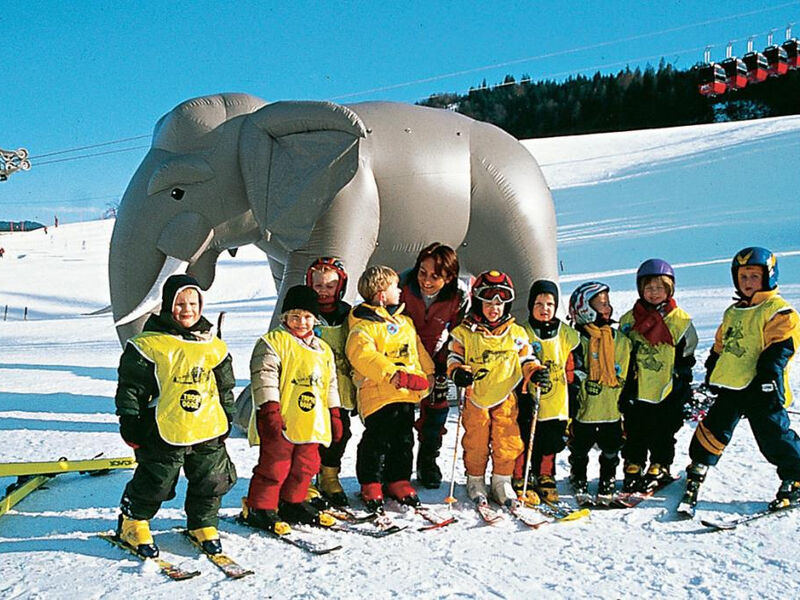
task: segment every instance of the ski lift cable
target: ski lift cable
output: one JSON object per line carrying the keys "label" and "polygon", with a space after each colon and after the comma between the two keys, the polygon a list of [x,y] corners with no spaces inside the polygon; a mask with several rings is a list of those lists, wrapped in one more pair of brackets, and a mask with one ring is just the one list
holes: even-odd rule
{"label": "ski lift cable", "polygon": [[653,32],[645,33],[609,41],[553,52],[488,65],[414,80],[331,97],[330,100],[335,100],[359,96],[371,93],[393,90],[418,84],[436,81],[522,63],[557,57],[643,39],[731,20],[796,5],[796,1],[760,9],[675,27]]}
{"label": "ski lift cable", "polygon": [[[35,156],[30,156],[29,159],[36,159],[68,153],[94,148],[122,143],[150,137],[150,133],[145,135],[142,135],[114,140],[90,145],[84,146],[42,154]],[[37,163],[41,165],[46,163]]]}
{"label": "ski lift cable", "polygon": [[36,166],[40,166],[44,165],[70,161],[98,156],[111,154],[125,152],[142,149],[151,147],[148,145],[141,145],[132,147],[112,150],[75,156],[49,160],[36,163]]}

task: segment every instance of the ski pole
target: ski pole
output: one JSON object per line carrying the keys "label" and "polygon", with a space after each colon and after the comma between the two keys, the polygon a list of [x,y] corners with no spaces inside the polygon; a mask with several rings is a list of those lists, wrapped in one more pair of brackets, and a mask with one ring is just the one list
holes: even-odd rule
{"label": "ski pole", "polygon": [[458,444],[460,432],[464,399],[466,395],[464,388],[457,388],[459,401],[458,406],[457,424],[456,429],[450,480],[450,485],[449,494],[445,500],[449,507],[450,512],[452,513],[453,505],[456,501],[454,496],[455,476],[458,448]]}
{"label": "ski pole", "polygon": [[217,323],[217,335],[221,340],[222,338],[222,329],[224,322],[226,311],[221,311],[218,316]]}
{"label": "ski pole", "polygon": [[531,430],[529,436],[526,457],[522,496],[523,502],[526,497],[527,492],[528,480],[531,466],[532,450],[536,426],[538,419],[538,414],[540,402],[540,395],[541,393],[539,385],[536,385],[533,397],[533,417],[531,425]]}

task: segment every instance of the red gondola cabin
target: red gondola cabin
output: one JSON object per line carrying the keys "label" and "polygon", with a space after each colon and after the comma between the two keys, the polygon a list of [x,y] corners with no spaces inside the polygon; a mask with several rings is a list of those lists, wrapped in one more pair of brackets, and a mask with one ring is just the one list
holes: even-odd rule
{"label": "red gondola cabin", "polygon": [[788,70],[788,55],[785,49],[780,46],[775,45],[771,45],[764,49],[764,55],[768,63],[768,76],[779,76],[785,74]]}
{"label": "red gondola cabin", "polygon": [[800,67],[800,43],[795,37],[782,43],[781,47],[787,54],[787,62],[788,68],[793,70]]}
{"label": "red gondola cabin", "polygon": [[724,68],[719,64],[713,62],[702,65],[698,71],[698,87],[700,94],[709,97],[713,97],[726,92],[728,87],[726,74]]}
{"label": "red gondola cabin", "polygon": [[759,52],[752,51],[745,54],[742,59],[747,68],[747,77],[749,84],[763,82],[768,76],[769,65],[765,56]]}
{"label": "red gondola cabin", "polygon": [[747,68],[744,62],[740,58],[732,57],[724,60],[720,63],[724,70],[727,78],[727,88],[731,91],[740,89],[746,87],[748,81],[747,72]]}

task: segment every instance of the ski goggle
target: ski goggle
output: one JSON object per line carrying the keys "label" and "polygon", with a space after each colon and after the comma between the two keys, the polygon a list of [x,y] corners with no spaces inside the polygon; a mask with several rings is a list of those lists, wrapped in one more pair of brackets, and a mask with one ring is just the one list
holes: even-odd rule
{"label": "ski goggle", "polygon": [[474,296],[484,302],[498,301],[504,303],[512,302],[515,298],[514,290],[508,287],[502,286],[484,286],[474,290]]}

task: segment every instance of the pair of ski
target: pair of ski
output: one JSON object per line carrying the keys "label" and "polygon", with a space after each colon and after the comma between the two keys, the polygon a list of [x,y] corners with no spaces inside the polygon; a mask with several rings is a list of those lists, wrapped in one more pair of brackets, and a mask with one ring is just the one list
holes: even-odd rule
{"label": "pair of ski", "polygon": [[[120,539],[116,533],[111,532],[98,535],[113,545],[124,550],[143,561],[155,563],[161,573],[174,581],[179,581],[188,579],[198,576],[202,572],[187,570],[159,556],[154,558],[144,556],[137,551],[137,549]],[[187,530],[180,531],[194,547],[199,550],[230,579],[240,579],[255,572],[245,568],[238,564],[235,560],[225,553],[210,554],[203,547]]]}
{"label": "pair of ski", "polygon": [[0,463],[0,477],[17,476],[17,481],[6,488],[6,496],[0,499],[0,517],[6,513],[23,499],[56,475],[68,472],[88,473],[92,475],[99,475],[107,473],[114,469],[133,468],[136,464],[134,459],[129,457],[113,458],[100,458],[101,454],[91,459],[74,461],[62,458],[57,461]]}
{"label": "pair of ski", "polygon": [[646,500],[653,497],[656,493],[679,479],[680,478],[670,478],[664,480],[654,487],[646,491],[628,492],[621,491],[614,494],[609,498],[603,498],[599,496],[594,497],[589,494],[576,494],[575,499],[579,506],[587,508],[602,509],[629,509],[637,506]]}
{"label": "pair of ski", "polygon": [[[530,528],[537,529],[545,525],[576,520],[589,515],[589,509],[574,510],[564,503],[549,503],[531,504],[520,501],[507,507],[509,514],[524,525]],[[479,497],[475,502],[476,511],[487,524],[494,524],[503,520],[504,513],[491,507],[486,497]],[[527,507],[539,513],[541,517],[535,517],[525,511]]]}
{"label": "pair of ski", "polygon": [[[730,530],[736,529],[740,525],[748,524],[752,522],[766,517],[783,514],[785,512],[800,508],[800,504],[791,504],[785,507],[771,508],[768,507],[749,514],[739,516],[731,519],[720,520],[708,518],[700,519],[701,524],[709,528],[707,532]],[[677,509],[678,515],[688,518],[694,518],[696,515],[696,508],[685,503],[681,503]]]}

